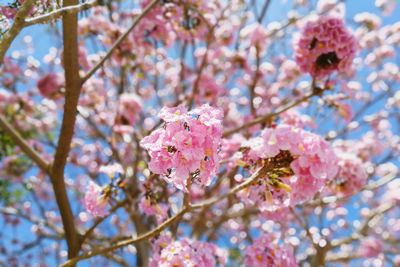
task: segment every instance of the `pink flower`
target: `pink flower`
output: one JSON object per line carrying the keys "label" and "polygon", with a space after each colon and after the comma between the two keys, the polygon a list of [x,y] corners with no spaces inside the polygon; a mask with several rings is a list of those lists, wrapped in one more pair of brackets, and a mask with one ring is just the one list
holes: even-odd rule
{"label": "pink flower", "polygon": [[250,46],[253,46],[260,50],[260,53],[264,51],[268,44],[269,43],[268,32],[262,25],[258,23],[254,23],[247,26],[240,31],[240,37],[244,40],[248,40]]}
{"label": "pink flower", "polygon": [[375,30],[379,28],[381,24],[381,19],[373,13],[364,12],[356,15],[355,14],[354,21],[356,22],[364,25],[370,30]]}
{"label": "pink flower", "polygon": [[273,238],[269,234],[265,234],[260,237],[254,241],[254,243],[246,248],[245,253],[245,258],[244,262],[245,266],[254,267],[274,266],[275,267],[294,267],[298,266],[295,257],[291,248],[287,247],[279,246],[276,241],[274,242]]}
{"label": "pink flower", "polygon": [[244,161],[252,165],[258,162],[262,164],[269,164],[269,169],[266,177],[260,177],[260,181],[255,183],[247,189],[239,193],[244,201],[250,204],[257,204],[262,211],[268,210],[271,211],[284,207],[295,205],[303,201],[311,199],[315,194],[323,188],[324,184],[335,176],[337,172],[336,156],[326,141],[319,136],[292,126],[282,124],[274,128],[268,128],[262,132],[261,137],[257,137],[249,141],[247,145],[249,149],[244,156]]}
{"label": "pink flower", "polygon": [[375,0],[375,6],[376,6],[382,10],[384,15],[388,16],[389,15],[395,10],[397,2],[396,0]]}
{"label": "pink flower", "polygon": [[64,86],[64,82],[61,76],[57,74],[53,73],[49,73],[43,77],[37,82],[37,86],[42,96],[46,97],[47,98],[53,98],[53,99],[59,96],[59,90]]}
{"label": "pink flower", "polygon": [[209,103],[216,103],[218,99],[225,91],[225,89],[214,80],[214,78],[208,75],[202,75],[199,82],[199,92],[196,96],[196,103],[200,103],[203,101],[205,101]]}
{"label": "pink flower", "polygon": [[99,172],[104,173],[110,177],[111,178],[113,178],[116,174],[120,174],[124,173],[123,167],[119,164],[117,163],[113,163],[115,164],[105,165],[100,166],[99,171]]}
{"label": "pink flower", "polygon": [[12,7],[2,6],[0,8],[0,13],[6,17],[8,19],[14,19],[15,16],[17,12],[17,9]]}
{"label": "pink flower", "polygon": [[104,194],[102,187],[91,181],[90,180],[87,191],[84,198],[84,205],[87,211],[91,214],[96,217],[102,217],[106,216],[109,212],[108,213],[107,206],[108,204],[106,196]]}
{"label": "pink flower", "polygon": [[120,96],[119,114],[121,117],[122,122],[126,122],[122,124],[133,125],[134,125],[136,121],[139,116],[140,112],[143,108],[143,105],[141,99],[137,96],[138,95],[125,93]]}
{"label": "pink flower", "polygon": [[226,261],[226,253],[215,245],[211,243],[198,241],[194,241],[187,239],[172,242],[171,237],[167,236],[162,236],[156,240],[153,245],[153,255],[150,262],[150,267],[202,267],[217,266],[217,264],[225,265]]}
{"label": "pink flower", "polygon": [[335,149],[335,152],[338,158],[339,171],[335,178],[331,181],[328,188],[339,195],[343,195],[345,196],[353,194],[359,191],[367,182],[368,176],[365,170],[366,168],[365,163],[356,155],[351,153],[347,153],[339,149]]}
{"label": "pink flower", "polygon": [[297,41],[295,47],[295,58],[297,63],[302,71],[307,72],[316,78],[321,78],[330,74],[335,71],[342,73],[348,73],[357,49],[357,43],[355,38],[345,27],[343,20],[331,17],[321,17],[316,21],[308,22],[302,31],[300,37]]}
{"label": "pink flower", "polygon": [[381,252],[382,254],[384,244],[383,243],[380,239],[372,237],[368,237],[362,240],[361,239],[360,249],[359,247],[360,253],[363,257],[371,258],[374,258],[378,256]]}
{"label": "pink flower", "polygon": [[152,172],[164,175],[165,179],[179,189],[186,190],[186,181],[190,178],[201,185],[208,185],[211,181],[212,177],[218,168],[219,157],[217,151],[220,144],[222,133],[222,112],[218,109],[213,108],[208,105],[204,105],[188,113],[185,108],[181,106],[174,108],[163,108],[158,115],[165,121],[165,125],[161,128],[154,131],[148,136],[141,141],[141,146],[147,150],[150,156],[149,168]]}

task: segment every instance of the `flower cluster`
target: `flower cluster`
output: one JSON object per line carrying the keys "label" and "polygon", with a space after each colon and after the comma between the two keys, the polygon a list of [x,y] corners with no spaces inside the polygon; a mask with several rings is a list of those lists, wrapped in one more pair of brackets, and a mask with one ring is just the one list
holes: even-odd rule
{"label": "flower cluster", "polygon": [[115,128],[116,131],[122,133],[125,131],[130,132],[133,130],[132,126],[136,123],[143,108],[142,100],[135,94],[129,93],[121,94],[119,101],[118,113],[117,120],[117,124]]}
{"label": "flower cluster", "polygon": [[339,149],[334,149],[338,159],[339,172],[335,177],[329,184],[329,189],[339,195],[347,196],[357,192],[364,186],[367,180],[368,176],[367,172],[365,170],[365,166],[363,161],[356,155],[352,153],[347,153]]}
{"label": "flower cluster", "polygon": [[62,76],[58,74],[54,73],[49,73],[43,77],[37,82],[37,86],[39,90],[41,95],[47,98],[56,98],[58,97],[60,93],[60,89],[64,86],[64,82]]}
{"label": "flower cluster", "polygon": [[359,251],[362,256],[368,258],[374,258],[378,257],[380,253],[382,253],[384,245],[382,241],[382,240],[379,239],[374,237],[368,237],[366,238],[361,240]]}
{"label": "flower cluster", "polygon": [[170,236],[164,235],[156,240],[153,245],[153,254],[149,267],[202,267],[217,266],[217,264],[225,265],[226,261],[226,254],[224,250],[220,249],[214,244],[210,243],[185,239],[177,241],[173,241]]}
{"label": "flower cluster", "polygon": [[148,136],[141,141],[141,146],[149,152],[150,157],[149,168],[153,173],[164,175],[165,179],[179,189],[186,191],[187,179],[190,178],[201,185],[207,185],[211,182],[211,178],[215,173],[218,167],[219,158],[217,153],[220,144],[222,133],[222,112],[208,105],[204,105],[199,108],[193,110],[189,112],[182,106],[174,108],[164,108],[159,112],[159,117],[165,121],[164,126],[154,131]]}
{"label": "flower cluster", "polygon": [[102,187],[93,182],[89,182],[88,188],[84,197],[84,205],[87,211],[91,214],[96,217],[103,217],[107,215],[108,213],[107,207],[108,205],[107,198],[104,193]]}
{"label": "flower cluster", "polygon": [[314,78],[320,78],[328,75],[337,70],[341,73],[347,73],[350,68],[357,49],[357,42],[355,38],[346,28],[343,21],[339,18],[327,17],[321,17],[316,21],[308,22],[302,32],[300,37],[295,46],[295,58],[297,63],[302,71],[310,73]]}
{"label": "flower cluster", "polygon": [[269,234],[265,234],[260,237],[254,241],[252,245],[246,248],[245,254],[245,258],[244,262],[245,266],[258,267],[264,266],[285,267],[293,267],[298,266],[293,252],[290,248],[286,248],[278,245]]}
{"label": "flower cluster", "polygon": [[254,138],[248,142],[249,149],[244,156],[244,161],[251,165],[255,163],[266,166],[266,177],[262,177],[247,189],[241,192],[242,198],[250,204],[258,203],[261,210],[274,210],[279,207],[295,205],[311,198],[319,191],[323,188],[324,184],[335,176],[337,172],[336,156],[328,143],[319,136],[310,132],[288,125],[282,124],[274,128],[269,128],[263,131],[260,137]]}

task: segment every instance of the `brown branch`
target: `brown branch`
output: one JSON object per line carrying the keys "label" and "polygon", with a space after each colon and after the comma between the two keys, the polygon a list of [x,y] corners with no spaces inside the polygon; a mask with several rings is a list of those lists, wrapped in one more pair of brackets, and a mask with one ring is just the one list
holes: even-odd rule
{"label": "brown branch", "polygon": [[98,225],[100,224],[110,216],[118,209],[127,203],[127,200],[117,203],[113,208],[112,207],[108,215],[104,217],[98,218],[90,228],[84,233],[82,238],[81,239],[81,243],[83,244],[87,238],[89,238]]}
{"label": "brown branch", "polygon": [[112,54],[115,50],[126,38],[129,34],[138,24],[151,10],[160,0],[153,0],[149,5],[145,7],[145,8],[141,14],[135,18],[132,24],[116,41],[104,57],[86,74],[81,79],[81,84],[83,84],[101,67],[102,67],[105,62]]}
{"label": "brown branch", "polygon": [[[74,224],[74,218],[66,190],[64,178],[64,171],[70,149],[71,142],[73,137],[77,111],[77,107],[81,88],[80,84],[78,54],[78,25],[77,14],[66,14],[63,18],[62,24],[63,28],[64,56],[65,82],[65,101],[63,118],[52,170],[51,180],[57,203],[61,216],[65,232],[65,235],[68,247],[68,258],[72,258],[79,254],[80,245],[79,236]],[[63,3],[64,7],[78,4],[78,0],[65,0]]]}
{"label": "brown branch", "polygon": [[17,146],[19,146],[24,153],[34,162],[38,165],[40,169],[42,169],[45,173],[50,174],[50,170],[51,168],[49,164],[44,160],[42,156],[29,145],[23,138],[20,134],[7,120],[1,113],[0,116],[0,128],[1,128],[10,136]]}
{"label": "brown branch", "polygon": [[14,22],[10,29],[5,33],[0,43],[0,65],[3,63],[4,57],[12,42],[22,29],[24,26],[24,22],[33,5],[33,0],[26,0],[19,9],[14,19]]}

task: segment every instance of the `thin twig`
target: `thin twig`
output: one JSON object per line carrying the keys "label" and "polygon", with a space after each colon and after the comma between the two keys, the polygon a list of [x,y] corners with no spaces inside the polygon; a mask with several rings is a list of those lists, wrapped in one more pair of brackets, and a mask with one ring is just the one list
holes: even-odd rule
{"label": "thin twig", "polygon": [[255,119],[240,126],[236,128],[226,131],[223,133],[223,137],[228,137],[235,133],[250,127],[269,120],[278,115],[302,103],[308,100],[314,96],[317,95],[313,92],[309,94],[273,112],[260,117],[255,118]]}
{"label": "thin twig", "polygon": [[1,128],[10,136],[17,146],[19,146],[24,153],[34,162],[38,165],[40,169],[42,169],[45,173],[49,174],[51,169],[50,164],[45,161],[42,156],[29,145],[23,138],[20,134],[7,120],[1,113],[0,115],[0,128]]}
{"label": "thin twig", "polygon": [[88,71],[88,73],[81,78],[81,84],[84,84],[98,69],[102,67],[106,60],[111,57],[112,54],[119,45],[126,39],[129,34],[138,24],[151,10],[160,0],[153,0],[143,11],[140,15],[135,18],[132,24],[116,41],[107,53],[92,69]]}

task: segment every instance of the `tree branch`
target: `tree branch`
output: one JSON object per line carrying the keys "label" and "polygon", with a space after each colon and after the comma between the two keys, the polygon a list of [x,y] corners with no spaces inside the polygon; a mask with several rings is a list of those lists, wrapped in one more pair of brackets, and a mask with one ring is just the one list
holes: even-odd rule
{"label": "tree branch", "polygon": [[4,57],[12,42],[22,29],[24,26],[25,17],[27,16],[33,5],[33,0],[26,0],[19,9],[14,19],[14,22],[10,29],[6,32],[2,39],[0,43],[0,65],[3,63]]}
{"label": "tree branch", "polygon": [[127,29],[125,33],[120,36],[113,45],[104,57],[90,70],[88,72],[81,80],[81,84],[83,84],[101,67],[102,67],[105,62],[112,54],[115,50],[126,38],[129,34],[138,24],[160,0],[153,0],[143,11],[140,15],[135,18],[131,26]]}
{"label": "tree branch", "polygon": [[49,164],[43,159],[44,158],[28,144],[19,133],[12,125],[8,123],[7,119],[1,114],[0,115],[0,128],[1,128],[12,138],[16,145],[20,147],[23,152],[34,162],[38,165],[40,169],[42,169],[45,173],[50,174],[50,170],[51,168]]}
{"label": "tree branch", "polygon": [[[78,27],[77,14],[66,14],[63,18],[62,22],[63,28],[64,54],[64,65],[66,86],[64,111],[60,135],[59,137],[52,170],[51,180],[57,203],[61,216],[65,232],[65,235],[68,247],[68,257],[72,258],[78,255],[80,247],[79,237],[74,224],[74,218],[66,190],[64,178],[64,171],[68,156],[73,135],[76,118],[78,101],[80,93],[80,84],[78,54]],[[78,0],[65,0],[63,3],[64,7],[78,4]]]}
{"label": "tree branch", "polygon": [[260,117],[255,118],[255,119],[240,126],[236,128],[226,131],[223,133],[223,137],[228,137],[235,133],[250,127],[269,120],[278,115],[302,103],[308,100],[317,94],[313,92],[309,94],[273,112]]}

